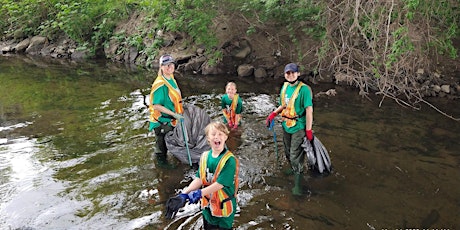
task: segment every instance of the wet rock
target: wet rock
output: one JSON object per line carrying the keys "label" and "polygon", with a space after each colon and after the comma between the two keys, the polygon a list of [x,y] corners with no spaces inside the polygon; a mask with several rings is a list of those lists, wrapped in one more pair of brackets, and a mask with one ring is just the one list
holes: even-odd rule
{"label": "wet rock", "polygon": [[8,53],[13,51],[14,47],[10,45],[5,45],[7,46],[3,46],[1,49],[2,54]]}
{"label": "wet rock", "polygon": [[15,46],[14,49],[15,52],[20,53],[25,52],[26,48],[28,47],[30,43],[30,39],[28,38],[26,39],[25,39]]}
{"label": "wet rock", "polygon": [[71,59],[76,60],[80,60],[85,59],[90,56],[89,52],[86,50],[77,50],[73,52],[72,51],[71,58]]}

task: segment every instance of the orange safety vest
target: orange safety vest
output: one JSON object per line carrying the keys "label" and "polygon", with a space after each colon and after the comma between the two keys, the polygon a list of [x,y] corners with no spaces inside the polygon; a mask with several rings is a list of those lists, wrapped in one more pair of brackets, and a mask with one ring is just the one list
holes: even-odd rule
{"label": "orange safety vest", "polygon": [[225,154],[221,159],[218,164],[216,170],[212,179],[212,181],[207,181],[206,176],[206,172],[208,155],[211,151],[204,152],[200,160],[200,178],[204,187],[208,186],[216,181],[222,169],[227,161],[230,157],[234,157],[236,161],[236,168],[234,180],[235,180],[235,193],[230,196],[221,189],[208,195],[203,196],[201,200],[201,208],[209,207],[213,216],[218,217],[226,217],[230,216],[233,212],[233,206],[231,200],[234,196],[236,198],[239,183],[238,178],[239,165],[238,160],[231,152],[232,151],[227,150]]}
{"label": "orange safety vest", "polygon": [[[159,119],[161,115],[160,111],[154,109],[153,106],[152,101],[153,103],[154,92],[160,87],[164,85],[166,85],[168,89],[168,95],[171,101],[173,102],[176,114],[177,113],[182,114],[183,112],[182,98],[181,95],[180,90],[175,88],[165,79],[163,75],[159,74],[152,85],[152,87],[150,95],[150,102],[149,106],[150,116],[149,120],[152,122],[159,122]],[[171,121],[172,126],[176,126],[177,122],[177,120],[173,119]],[[177,84],[177,83],[174,78],[175,77],[172,77],[173,81]]]}
{"label": "orange safety vest", "polygon": [[295,126],[298,116],[297,116],[294,105],[295,100],[297,97],[301,88],[305,84],[301,82],[299,82],[290,99],[286,107],[285,96],[288,83],[289,82],[285,82],[282,89],[281,94],[281,104],[284,108],[282,112],[281,111],[282,120],[286,122],[286,127],[291,127]]}
{"label": "orange safety vest", "polygon": [[239,116],[237,121],[236,110],[238,103],[239,95],[237,94],[235,94],[232,100],[232,103],[229,111],[225,107],[223,110],[223,114],[228,123],[235,124],[239,124],[239,122],[241,118]]}

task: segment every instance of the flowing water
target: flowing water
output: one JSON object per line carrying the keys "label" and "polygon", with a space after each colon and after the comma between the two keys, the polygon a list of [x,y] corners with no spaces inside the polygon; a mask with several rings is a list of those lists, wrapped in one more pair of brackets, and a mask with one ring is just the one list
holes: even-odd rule
{"label": "flowing water", "polygon": [[[0,57],[0,229],[199,229],[202,224],[199,209],[196,205],[188,205],[172,220],[164,219],[165,201],[190,182],[196,169],[180,163],[171,156],[169,160],[173,167],[166,168],[158,167],[152,153],[155,136],[147,131],[148,112],[143,103],[156,71],[140,70],[103,62],[78,63],[63,61],[44,62],[25,57]],[[460,229],[460,172],[460,124],[426,106],[417,111],[399,106],[386,99],[379,108],[379,98],[371,100],[359,97],[353,89],[324,84],[311,85],[315,94],[336,87],[337,96],[319,96],[315,98],[314,125],[315,134],[329,150],[334,170],[329,176],[322,177],[309,173],[304,176],[303,185],[304,195],[300,197],[291,196],[293,177],[284,173],[289,168],[284,157],[281,124],[275,125],[276,143],[273,134],[264,125],[265,118],[275,106],[282,79],[256,81],[252,78],[240,78],[229,76],[185,76],[178,74],[177,79],[187,102],[203,109],[214,119],[220,119],[220,101],[226,81],[233,79],[244,102],[243,125],[237,130],[232,132],[227,144],[240,160],[240,187],[238,201],[240,210],[235,219],[234,229]],[[460,116],[459,101],[436,101],[439,108],[456,117]]]}

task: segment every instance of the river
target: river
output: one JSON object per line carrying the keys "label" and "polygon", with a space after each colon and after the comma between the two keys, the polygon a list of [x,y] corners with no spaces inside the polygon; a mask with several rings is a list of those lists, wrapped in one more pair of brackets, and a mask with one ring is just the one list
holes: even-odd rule
{"label": "river", "polygon": [[[145,95],[149,93],[155,72],[102,61],[73,62],[64,60],[44,60],[21,56],[0,56],[0,230],[6,229],[200,229],[201,217],[197,205],[187,205],[174,220],[164,219],[165,201],[177,191],[188,184],[196,170],[170,156],[171,168],[158,167],[152,153],[155,136],[148,132],[148,112],[143,103]],[[314,99],[314,130],[316,135],[328,149],[334,169],[330,175],[323,177],[309,173],[304,176],[303,187],[305,195],[298,197],[290,195],[294,178],[284,173],[288,166],[284,157],[281,124],[276,124],[277,144],[272,133],[264,125],[265,118],[275,106],[282,79],[267,79],[259,82],[252,78],[240,78],[232,76],[207,76],[185,75],[177,73],[176,77],[186,102],[202,108],[214,119],[220,119],[220,98],[223,94],[226,81],[235,80],[244,103],[243,124],[238,130],[232,132],[227,144],[240,160],[240,184],[238,203],[240,210],[235,219],[234,229],[460,229],[459,215],[460,211],[460,123],[446,117],[424,104],[419,111],[403,107],[388,99],[381,102],[379,97],[361,98],[354,89],[326,84],[312,85],[314,94],[335,88],[337,96],[319,96]],[[432,98],[431,102],[447,113],[456,117],[460,116],[459,102]],[[275,143],[278,149],[278,161]]]}

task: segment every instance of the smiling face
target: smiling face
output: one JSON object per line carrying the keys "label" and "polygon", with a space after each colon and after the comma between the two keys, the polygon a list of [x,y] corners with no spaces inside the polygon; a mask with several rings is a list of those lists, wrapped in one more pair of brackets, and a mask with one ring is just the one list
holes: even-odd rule
{"label": "smiling face", "polygon": [[212,122],[207,126],[205,130],[207,138],[207,140],[213,151],[213,153],[219,154],[224,148],[225,147],[225,143],[228,138],[228,134],[229,132],[227,128],[223,123],[219,122]]}
{"label": "smiling face", "polygon": [[175,68],[175,64],[173,63],[169,63],[165,65],[162,65],[161,67],[162,73],[166,76],[171,76],[174,72]]}
{"label": "smiling face", "polygon": [[236,86],[236,84],[232,82],[229,82],[226,86],[226,93],[229,97],[231,99],[233,98],[237,91]]}
{"label": "smiling face", "polygon": [[297,81],[300,74],[299,72],[288,71],[284,74],[286,81],[287,81],[291,84],[293,84]]}

